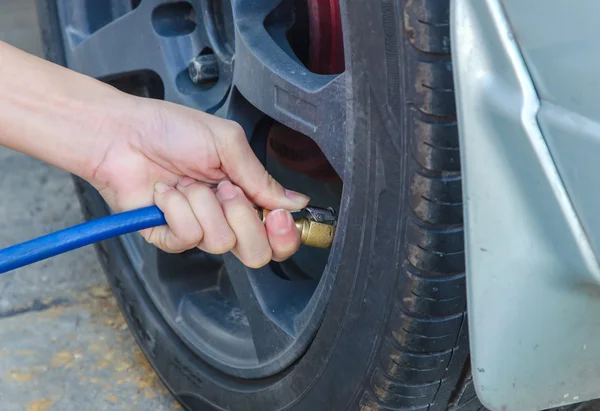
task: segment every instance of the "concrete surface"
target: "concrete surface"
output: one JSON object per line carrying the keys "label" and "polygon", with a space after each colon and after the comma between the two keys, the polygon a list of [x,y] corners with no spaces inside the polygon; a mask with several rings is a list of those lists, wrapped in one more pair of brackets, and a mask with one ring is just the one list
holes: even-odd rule
{"label": "concrete surface", "polygon": [[[171,410],[179,407],[158,379],[136,344],[117,307],[92,248],[86,248],[0,276],[0,411],[141,410]],[[0,248],[81,222],[82,217],[70,177],[66,173],[22,155],[0,148]],[[33,0],[1,0],[0,5],[0,39],[37,55],[42,54]]]}

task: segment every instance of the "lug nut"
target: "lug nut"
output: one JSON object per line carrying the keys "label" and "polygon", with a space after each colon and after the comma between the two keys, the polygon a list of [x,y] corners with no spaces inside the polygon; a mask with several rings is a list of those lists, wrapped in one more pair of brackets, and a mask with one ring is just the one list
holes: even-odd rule
{"label": "lug nut", "polygon": [[204,55],[200,55],[195,58],[189,63],[188,68],[189,75],[193,83],[198,84],[204,84],[216,81],[218,78],[218,65],[214,54],[206,54]]}

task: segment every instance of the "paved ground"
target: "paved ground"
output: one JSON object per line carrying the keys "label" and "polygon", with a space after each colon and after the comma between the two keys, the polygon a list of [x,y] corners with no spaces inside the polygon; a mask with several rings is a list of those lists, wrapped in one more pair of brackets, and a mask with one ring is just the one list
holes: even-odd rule
{"label": "paved ground", "polygon": [[[179,407],[158,380],[134,341],[114,301],[92,248],[87,248],[34,265],[0,277],[0,411],[95,410],[171,410]],[[22,155],[0,148],[0,248],[81,222],[82,218],[70,178],[67,174]],[[0,39],[35,54],[41,53],[33,0],[1,0],[0,5]]]}

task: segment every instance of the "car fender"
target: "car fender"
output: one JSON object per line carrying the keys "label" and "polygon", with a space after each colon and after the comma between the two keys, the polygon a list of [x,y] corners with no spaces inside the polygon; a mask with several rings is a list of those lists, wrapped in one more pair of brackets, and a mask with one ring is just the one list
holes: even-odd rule
{"label": "car fender", "polygon": [[[474,385],[482,404],[493,410],[533,410],[549,408],[600,397],[600,269],[597,258],[600,242],[600,223],[591,211],[598,202],[595,188],[600,175],[592,158],[600,158],[600,108],[593,117],[584,102],[595,97],[596,105],[600,104],[600,86],[592,91],[589,75],[600,72],[600,60],[593,52],[592,37],[580,44],[572,41],[600,30],[591,20],[598,15],[600,3],[589,1],[580,2],[499,0],[454,0],[451,9],[451,35],[462,165],[470,339]],[[588,47],[586,72],[577,69],[575,62],[567,61],[574,53],[569,47]],[[569,80],[583,93],[595,95],[582,100],[557,83],[577,74]],[[570,41],[560,41],[560,33],[570,32]],[[583,19],[564,17],[573,16],[591,16]],[[567,104],[569,97],[578,101]]]}

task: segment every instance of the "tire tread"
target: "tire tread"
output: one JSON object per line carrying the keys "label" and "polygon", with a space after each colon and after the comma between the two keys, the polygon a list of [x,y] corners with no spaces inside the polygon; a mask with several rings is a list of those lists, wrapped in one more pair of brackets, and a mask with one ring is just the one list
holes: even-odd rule
{"label": "tire tread", "polygon": [[[410,145],[408,206],[411,211],[406,215],[404,262],[401,270],[388,324],[389,334],[380,345],[378,365],[372,373],[369,390],[365,392],[360,404],[363,411],[380,410],[422,410],[446,409],[450,406],[462,406],[450,402],[450,393],[442,386],[451,386],[453,391],[460,375],[460,368],[454,381],[448,381],[451,362],[459,360],[463,369],[465,361],[456,354],[467,350],[463,343],[466,317],[466,305],[464,249],[460,163],[449,41],[449,0],[397,0],[396,9],[402,13],[402,30],[398,45],[405,68],[406,130]],[[481,406],[476,398],[465,398],[462,404]]]}

